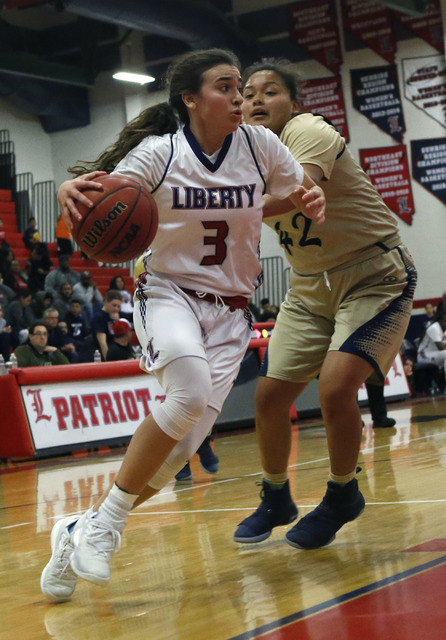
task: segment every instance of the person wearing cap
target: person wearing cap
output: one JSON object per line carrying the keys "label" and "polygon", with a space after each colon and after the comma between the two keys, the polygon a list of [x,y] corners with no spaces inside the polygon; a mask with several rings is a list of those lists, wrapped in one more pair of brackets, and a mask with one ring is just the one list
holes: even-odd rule
{"label": "person wearing cap", "polygon": [[45,291],[49,291],[55,296],[59,293],[61,285],[67,282],[73,286],[80,281],[80,275],[70,267],[70,256],[66,254],[61,254],[58,258],[58,267],[50,271],[45,277],[44,286]]}
{"label": "person wearing cap", "polygon": [[119,318],[114,323],[112,327],[113,336],[113,340],[109,347],[107,352],[106,361],[115,361],[120,360],[135,359],[135,353],[130,343],[131,340],[132,330],[130,322],[124,318]]}
{"label": "person wearing cap", "polygon": [[83,271],[80,276],[80,280],[73,288],[73,296],[81,302],[83,306],[83,310],[87,320],[87,324],[91,324],[94,313],[100,309],[104,303],[104,299],[98,289],[96,283],[92,282],[92,277],[90,271]]}

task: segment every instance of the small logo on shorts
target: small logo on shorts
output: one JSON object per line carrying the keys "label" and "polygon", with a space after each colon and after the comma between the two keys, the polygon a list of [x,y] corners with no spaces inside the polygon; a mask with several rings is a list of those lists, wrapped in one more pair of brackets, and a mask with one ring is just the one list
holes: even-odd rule
{"label": "small logo on shorts", "polygon": [[392,283],[397,281],[397,277],[395,276],[386,276],[383,280],[383,282],[390,283]]}

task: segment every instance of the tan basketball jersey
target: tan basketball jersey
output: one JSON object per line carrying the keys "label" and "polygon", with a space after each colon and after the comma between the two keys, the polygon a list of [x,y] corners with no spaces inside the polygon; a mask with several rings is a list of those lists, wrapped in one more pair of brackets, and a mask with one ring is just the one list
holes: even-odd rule
{"label": "tan basketball jersey", "polygon": [[297,272],[304,275],[315,274],[336,269],[345,264],[353,264],[383,251],[376,243],[392,247],[401,242],[395,218],[380,196],[367,175],[350,153],[344,140],[333,126],[328,123],[320,116],[305,113],[297,116],[288,122],[281,134],[280,139],[290,149],[297,162],[317,165],[323,172],[324,178],[320,184],[326,196],[326,220],[320,227],[296,210],[284,215],[267,218],[263,221],[276,231],[281,245],[289,262]]}

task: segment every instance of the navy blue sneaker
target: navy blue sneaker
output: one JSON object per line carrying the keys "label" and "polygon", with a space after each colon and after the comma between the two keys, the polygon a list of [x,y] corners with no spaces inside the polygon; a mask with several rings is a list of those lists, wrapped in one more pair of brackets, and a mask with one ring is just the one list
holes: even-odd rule
{"label": "navy blue sneaker", "polygon": [[203,443],[200,446],[197,451],[200,458],[200,464],[203,470],[208,473],[212,474],[218,472],[218,467],[219,459],[212,449],[211,444],[211,436],[207,436]]}
{"label": "navy blue sneaker", "polygon": [[190,465],[189,460],[185,465],[175,476],[176,481],[180,481],[178,482],[192,480],[193,476],[190,467]]}
{"label": "navy blue sneaker", "polygon": [[328,480],[326,493],[321,503],[311,512],[305,516],[287,532],[285,538],[287,543],[294,547],[307,550],[314,549],[327,545],[335,539],[337,531],[346,523],[355,519],[363,512],[365,505],[365,500],[358,487],[357,479],[353,478],[350,482],[343,486]]}
{"label": "navy blue sneaker", "polygon": [[242,543],[255,543],[260,542],[268,538],[271,534],[274,527],[289,524],[297,518],[298,510],[291,497],[288,479],[281,489],[275,489],[267,482],[263,479],[262,486],[261,497],[262,501],[260,505],[254,513],[240,523],[234,535],[234,541]]}

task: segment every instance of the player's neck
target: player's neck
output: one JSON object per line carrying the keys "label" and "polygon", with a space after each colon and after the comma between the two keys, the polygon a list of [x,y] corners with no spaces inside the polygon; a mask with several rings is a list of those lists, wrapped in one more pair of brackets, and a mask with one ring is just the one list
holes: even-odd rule
{"label": "player's neck", "polygon": [[204,154],[211,156],[221,148],[225,139],[229,132],[223,134],[211,129],[206,126],[201,126],[197,123],[190,123],[190,129]]}

